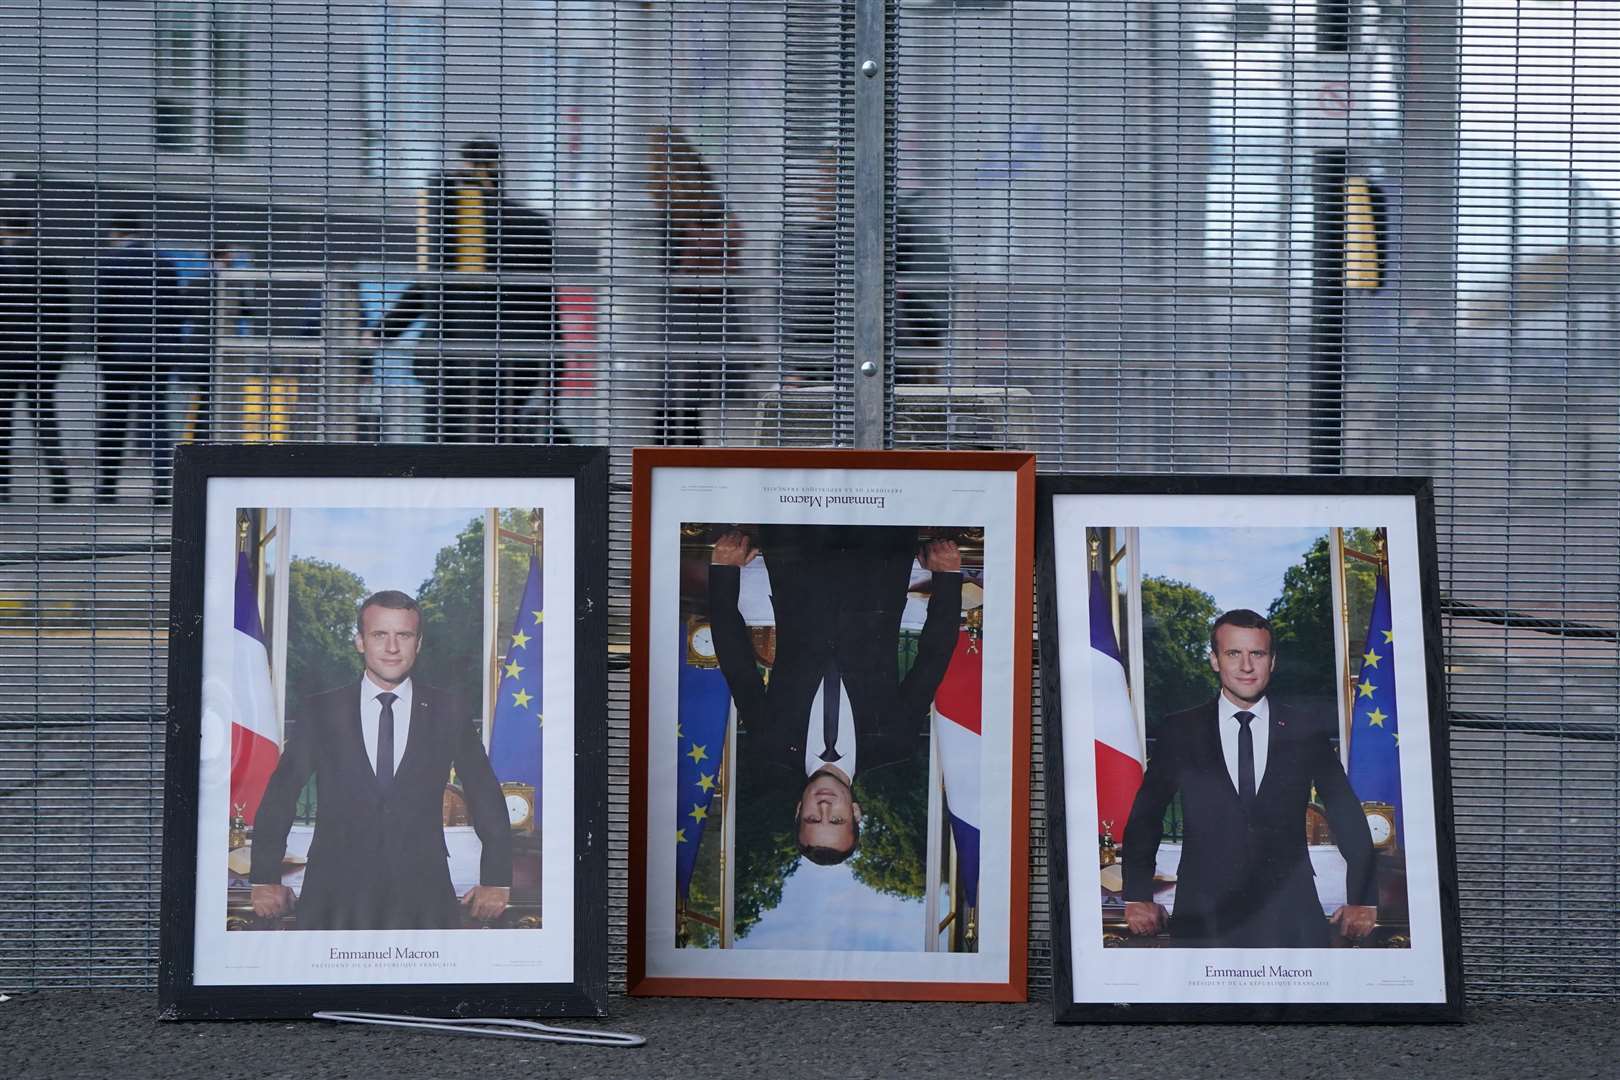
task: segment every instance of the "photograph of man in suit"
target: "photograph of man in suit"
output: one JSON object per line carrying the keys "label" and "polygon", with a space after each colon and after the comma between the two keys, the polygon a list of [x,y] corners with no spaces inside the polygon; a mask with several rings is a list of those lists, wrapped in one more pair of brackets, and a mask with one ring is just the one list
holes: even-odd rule
{"label": "photograph of man in suit", "polygon": [[[295,910],[299,930],[445,929],[462,927],[464,914],[481,921],[499,917],[510,900],[513,843],[503,794],[469,713],[446,693],[410,677],[422,647],[420,607],[407,593],[389,590],[367,597],[359,608],[354,643],[365,664],[360,680],[313,696],[289,715],[289,734],[258,809],[253,832],[250,879],[253,910],[260,917],[278,917]],[[479,883],[458,900],[452,883],[443,828],[443,796],[453,767],[461,785],[471,821],[482,846]],[[298,798],[312,775],[318,779],[316,821],[300,896],[281,882],[281,866]]]}
{"label": "photograph of man in suit", "polygon": [[[1375,926],[1377,895],[1373,844],[1365,817],[1331,741],[1335,721],[1266,697],[1277,662],[1269,621],[1254,611],[1234,608],[1216,619],[1210,636],[1210,662],[1221,686],[1217,699],[1165,718],[1126,824],[1123,858],[1125,917],[1132,934],[1151,935],[1167,927],[1174,947],[1308,948],[1329,947],[1334,929],[1353,941],[1366,937]],[[1315,789],[1346,865],[1346,903],[1326,918],[1316,889],[1306,838],[1306,810]],[[1178,792],[1182,799],[1184,837],[1172,914],[1154,900],[1154,873],[1166,809]]]}
{"label": "photograph of man in suit", "polygon": [[[742,569],[761,552],[743,531],[730,531],[716,540],[709,572],[709,611],[716,657],[737,706],[739,784],[800,792],[792,813],[801,855],[822,866],[845,862],[858,847],[862,812],[855,793],[857,775],[896,764],[914,755],[929,733],[932,700],[946,671],[957,640],[962,602],[961,555],[955,542],[940,539],[921,546],[916,527],[766,525],[760,530],[776,628],[776,649],[768,683],[761,679],[751,638],[739,607]],[[914,561],[931,573],[930,596],[913,666],[903,680],[897,671],[901,623]]]}

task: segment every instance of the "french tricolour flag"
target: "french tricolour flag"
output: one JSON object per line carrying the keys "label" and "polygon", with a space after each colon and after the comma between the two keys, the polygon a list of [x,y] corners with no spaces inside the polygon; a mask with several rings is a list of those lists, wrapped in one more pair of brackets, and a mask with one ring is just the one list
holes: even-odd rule
{"label": "french tricolour flag", "polygon": [[264,790],[279,758],[280,741],[271,687],[270,666],[260,619],[255,576],[246,553],[238,553],[233,640],[233,711],[231,731],[231,794],[232,812],[241,805],[246,823],[252,824]]}
{"label": "french tricolour flag", "polygon": [[948,813],[959,860],[960,876],[966,906],[976,907],[979,878],[980,826],[980,748],[982,705],[982,644],[961,630],[951,662],[935,696],[936,728]]}
{"label": "french tricolour flag", "polygon": [[1113,627],[1108,595],[1099,571],[1093,570],[1090,576],[1090,662],[1095,741],[1096,775],[1098,798],[1098,837],[1104,833],[1104,822],[1111,822],[1110,830],[1116,842],[1124,842],[1126,821],[1144,774],[1144,756],[1129,695],[1128,685]]}

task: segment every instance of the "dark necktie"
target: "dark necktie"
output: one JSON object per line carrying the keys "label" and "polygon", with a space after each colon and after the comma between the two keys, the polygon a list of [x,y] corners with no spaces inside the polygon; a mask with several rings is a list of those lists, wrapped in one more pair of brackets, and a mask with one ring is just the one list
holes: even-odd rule
{"label": "dark necktie", "polygon": [[840,756],[836,749],[838,738],[840,694],[838,673],[835,658],[829,657],[823,683],[823,738],[824,746],[819,756],[823,762],[832,762],[838,760]]}
{"label": "dark necktie", "polygon": [[1234,714],[1240,725],[1238,744],[1238,794],[1245,808],[1249,808],[1254,800],[1256,787],[1253,733],[1250,724],[1256,718],[1252,712],[1241,711]]}
{"label": "dark necktie", "polygon": [[393,704],[397,699],[397,695],[390,692],[383,692],[376,696],[381,705],[378,723],[376,776],[379,787],[386,793],[390,787],[394,776],[394,721]]}

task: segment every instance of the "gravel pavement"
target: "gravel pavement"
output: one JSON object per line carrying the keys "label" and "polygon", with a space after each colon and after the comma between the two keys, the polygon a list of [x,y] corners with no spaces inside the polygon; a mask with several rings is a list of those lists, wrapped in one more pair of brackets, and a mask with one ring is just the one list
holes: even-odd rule
{"label": "gravel pavement", "polygon": [[1342,1026],[1146,1025],[1054,1026],[1048,1002],[1019,1005],[897,1004],[613,998],[608,1021],[578,1023],[644,1035],[644,1049],[611,1049],[409,1033],[314,1022],[159,1023],[155,995],[134,991],[65,991],[18,995],[0,1004],[0,1075],[16,1078],[97,1077],[227,1078],[361,1078],[640,1077],[786,1077],[817,1073],[838,1077],[1084,1077],[1176,1079],[1186,1077],[1349,1078],[1567,1080],[1620,1077],[1620,1008],[1610,1001],[1491,1001],[1472,1007],[1466,1025]]}

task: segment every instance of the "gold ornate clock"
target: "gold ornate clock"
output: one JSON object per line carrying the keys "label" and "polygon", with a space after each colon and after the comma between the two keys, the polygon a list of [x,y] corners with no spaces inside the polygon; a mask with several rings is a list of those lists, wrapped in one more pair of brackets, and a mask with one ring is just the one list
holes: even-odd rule
{"label": "gold ornate clock", "polygon": [[687,664],[692,667],[713,669],[719,667],[714,644],[712,628],[706,619],[693,617],[688,620],[686,659]]}
{"label": "gold ornate clock", "polygon": [[1375,849],[1382,851],[1391,850],[1396,847],[1397,839],[1395,820],[1395,809],[1391,804],[1373,801],[1365,801],[1362,805],[1373,841]]}
{"label": "gold ornate clock", "polygon": [[535,825],[535,786],[519,782],[506,782],[501,785],[511,827],[514,832],[533,833]]}

